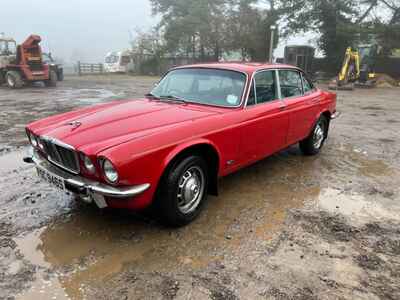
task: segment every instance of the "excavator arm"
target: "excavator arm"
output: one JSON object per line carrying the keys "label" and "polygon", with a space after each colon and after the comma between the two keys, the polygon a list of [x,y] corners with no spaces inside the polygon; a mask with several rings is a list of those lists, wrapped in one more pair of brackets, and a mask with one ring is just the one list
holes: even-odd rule
{"label": "excavator arm", "polygon": [[360,78],[360,56],[358,51],[353,51],[351,47],[347,47],[344,60],[342,67],[338,76],[338,85],[340,86],[355,82],[356,81]]}

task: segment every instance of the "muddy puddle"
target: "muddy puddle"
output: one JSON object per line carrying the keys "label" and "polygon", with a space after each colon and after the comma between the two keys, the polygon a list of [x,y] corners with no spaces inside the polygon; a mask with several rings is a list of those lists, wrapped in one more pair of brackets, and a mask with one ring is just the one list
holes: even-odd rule
{"label": "muddy puddle", "polygon": [[56,94],[57,101],[61,102],[68,101],[74,101],[77,105],[82,104],[95,104],[103,102],[107,99],[114,98],[123,97],[124,93],[116,95],[114,92],[106,89],[67,89],[63,90],[57,91],[57,96]]}
{"label": "muddy puddle", "polygon": [[[143,217],[124,212],[108,211],[101,212],[93,207],[85,207],[35,232],[17,239],[17,244],[21,252],[32,264],[42,266],[44,270],[52,270],[45,276],[52,278],[45,281],[42,274],[27,293],[20,295],[19,299],[32,299],[32,295],[40,293],[41,299],[52,299],[56,290],[58,295],[79,299],[85,297],[85,286],[100,282],[110,276],[119,273],[128,265],[132,265],[144,272],[163,272],[172,271],[179,272],[202,269],[228,255],[238,254],[255,244],[267,242],[282,227],[288,209],[299,207],[310,197],[317,197],[319,193],[318,183],[313,176],[312,163],[299,161],[288,152],[271,158],[243,171],[228,177],[221,182],[221,197],[209,197],[208,204],[200,218],[190,226],[175,230],[165,228]],[[51,293],[47,293],[46,285],[51,284]],[[301,168],[293,168],[293,164],[300,164]],[[282,161],[290,162],[284,168]]]}
{"label": "muddy puddle", "polygon": [[396,209],[388,210],[384,201],[374,201],[373,197],[368,197],[369,199],[364,195],[357,193],[347,193],[336,189],[328,188],[321,192],[316,202],[319,209],[323,210],[335,215],[336,214],[348,217],[352,223],[361,226],[373,220],[377,221],[377,222],[385,220],[400,221],[400,210]]}
{"label": "muddy puddle", "polygon": [[54,114],[61,113],[82,107],[119,99],[127,97],[124,91],[113,91],[109,89],[100,87],[94,88],[74,88],[61,86],[54,89],[47,89],[39,87],[33,87],[21,89],[18,93],[19,98],[17,105],[15,98],[15,91],[5,90],[0,89],[0,104],[1,108],[0,115],[0,151],[2,146],[20,146],[26,144],[25,129],[26,124],[31,122]]}
{"label": "muddy puddle", "polygon": [[[334,167],[338,162],[315,158],[303,158],[297,148],[292,148],[222,180],[220,197],[210,197],[208,204],[200,218],[190,226],[175,230],[165,228],[141,216],[125,212],[111,211],[100,211],[90,206],[85,206],[54,221],[45,227],[15,240],[23,256],[34,265],[40,266],[39,276],[28,291],[17,299],[32,299],[40,296],[40,299],[84,299],[86,289],[120,272],[129,265],[144,272],[186,272],[190,270],[200,270],[229,256],[241,257],[242,253],[259,245],[266,245],[282,228],[289,210],[307,206],[349,216],[367,217],[381,213],[383,218],[395,218],[398,212],[393,212],[391,216],[378,204],[366,201],[362,195],[355,194],[349,195],[340,189],[327,187],[322,175],[329,165]],[[370,176],[391,173],[390,168],[380,161],[368,160],[366,155],[344,147],[338,155],[342,157],[341,164],[350,163],[354,172]]]}

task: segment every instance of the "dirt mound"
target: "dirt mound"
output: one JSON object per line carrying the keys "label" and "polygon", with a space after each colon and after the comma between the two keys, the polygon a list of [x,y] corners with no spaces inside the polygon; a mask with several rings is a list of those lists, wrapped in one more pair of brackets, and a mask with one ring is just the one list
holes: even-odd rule
{"label": "dirt mound", "polygon": [[396,80],[390,76],[386,74],[377,74],[376,85],[376,86],[381,87],[395,87],[400,86],[400,82]]}

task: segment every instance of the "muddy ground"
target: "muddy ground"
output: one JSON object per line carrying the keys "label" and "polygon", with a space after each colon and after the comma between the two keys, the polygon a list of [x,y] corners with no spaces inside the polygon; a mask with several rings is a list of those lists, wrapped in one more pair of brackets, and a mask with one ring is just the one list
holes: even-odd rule
{"label": "muddy ground", "polygon": [[69,77],[55,89],[32,87],[16,91],[0,87],[0,299],[281,299],[400,299],[400,88],[381,88],[339,93],[338,108],[343,114],[332,126],[329,140],[318,157],[303,157],[295,146],[222,180],[220,197],[210,197],[204,213],[190,226],[175,230],[165,228],[146,217],[117,211],[102,211],[75,201],[70,195],[61,195],[36,179],[33,168],[20,162],[25,150],[24,125],[29,121],[73,108],[116,99],[144,95],[156,78],[113,76],[109,77]]}

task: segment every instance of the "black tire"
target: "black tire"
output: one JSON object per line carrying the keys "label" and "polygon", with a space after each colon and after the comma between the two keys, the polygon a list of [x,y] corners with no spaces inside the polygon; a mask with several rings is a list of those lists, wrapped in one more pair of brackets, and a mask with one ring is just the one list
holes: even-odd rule
{"label": "black tire", "polygon": [[0,86],[4,84],[6,82],[5,79],[5,75],[1,70],[0,73]]}
{"label": "black tire", "polygon": [[[156,207],[157,213],[163,223],[168,226],[179,227],[186,225],[193,221],[200,213],[207,199],[209,178],[208,171],[208,167],[204,159],[198,156],[190,156],[177,161],[166,173],[162,178],[160,184],[156,201]],[[185,211],[185,205],[191,208]],[[193,201],[191,207],[189,201]],[[187,198],[192,198],[195,200],[185,199]],[[192,174],[190,178],[188,174]],[[203,176],[199,173],[202,172]],[[191,180],[193,184],[191,185]]]}
{"label": "black tire", "polygon": [[8,87],[13,89],[17,89],[22,87],[24,83],[21,74],[17,71],[8,71],[5,76],[6,82]]}
{"label": "black tire", "polygon": [[64,80],[64,76],[63,69],[59,69],[57,73],[57,79],[58,81],[62,81]]}
{"label": "black tire", "polygon": [[329,129],[329,121],[323,114],[317,122],[309,136],[303,140],[299,144],[300,148],[304,155],[309,155],[309,156],[318,154],[322,148],[327,138]]}
{"label": "black tire", "polygon": [[57,74],[54,70],[50,70],[49,73],[49,79],[45,81],[44,82],[47,87],[56,87],[57,85]]}

